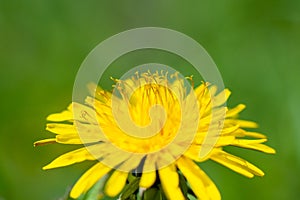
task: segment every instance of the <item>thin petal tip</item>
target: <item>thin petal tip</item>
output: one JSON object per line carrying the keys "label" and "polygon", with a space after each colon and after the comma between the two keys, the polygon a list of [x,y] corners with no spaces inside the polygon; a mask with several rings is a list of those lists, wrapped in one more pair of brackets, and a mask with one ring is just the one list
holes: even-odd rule
{"label": "thin petal tip", "polygon": [[33,145],[34,147],[39,146],[45,145],[48,144],[52,144],[56,143],[56,139],[54,138],[49,138],[51,139],[46,139],[37,141],[33,143]]}

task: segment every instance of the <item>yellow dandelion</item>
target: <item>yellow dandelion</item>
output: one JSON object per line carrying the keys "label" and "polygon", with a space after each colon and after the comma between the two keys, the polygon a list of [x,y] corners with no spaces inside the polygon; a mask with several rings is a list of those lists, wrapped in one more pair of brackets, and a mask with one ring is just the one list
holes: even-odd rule
{"label": "yellow dandelion", "polygon": [[[219,191],[213,182],[197,164],[210,159],[230,169],[247,177],[263,176],[264,172],[254,165],[239,157],[232,155],[224,150],[223,146],[235,146],[274,154],[275,150],[262,143],[267,141],[266,136],[260,133],[245,130],[244,128],[257,128],[257,123],[238,119],[238,114],[246,107],[242,103],[231,109],[227,108],[225,104],[231,92],[227,89],[218,93],[216,88],[204,82],[199,86],[190,90],[185,87],[185,80],[179,77],[177,73],[170,75],[166,73],[153,73],[147,72],[141,74],[137,73],[130,78],[123,80],[116,80],[115,89],[112,93],[95,86],[92,92],[94,96],[87,97],[85,105],[74,102],[63,112],[49,115],[46,130],[56,134],[55,138],[47,139],[35,142],[36,146],[49,143],[76,144],[85,146],[62,155],[47,165],[42,169],[49,169],[61,167],[88,160],[97,160],[97,163],[81,176],[70,192],[70,196],[75,199],[86,192],[103,177],[107,178],[103,191],[108,197],[115,197],[121,194],[131,172],[138,171],[141,175],[138,185],[146,191],[159,181],[167,199],[176,200],[187,199],[180,185],[180,176],[184,176],[193,192],[194,196],[200,199],[216,200],[221,198]],[[203,148],[209,149],[208,154],[200,155]]]}

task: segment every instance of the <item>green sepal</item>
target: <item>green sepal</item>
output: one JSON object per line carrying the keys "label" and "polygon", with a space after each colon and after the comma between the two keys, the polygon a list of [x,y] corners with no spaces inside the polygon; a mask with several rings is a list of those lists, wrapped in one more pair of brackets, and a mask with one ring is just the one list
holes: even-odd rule
{"label": "green sepal", "polygon": [[162,184],[158,184],[158,186],[162,199],[163,200],[167,200],[166,196],[163,191],[163,189],[161,185]]}
{"label": "green sepal", "polygon": [[147,189],[143,194],[143,196],[142,200],[162,200],[162,195],[160,191],[158,190],[160,189],[154,188],[149,188],[151,189]]}
{"label": "green sepal", "polygon": [[128,179],[127,179],[129,183],[130,183],[136,179],[139,178],[135,176],[131,173],[128,174]]}
{"label": "green sepal", "polygon": [[103,188],[107,178],[106,176],[101,179],[95,184],[90,189],[87,193],[80,196],[77,200],[96,200],[103,199],[104,195],[101,191]]}
{"label": "green sepal", "polygon": [[187,194],[188,199],[191,200],[197,200],[197,198],[190,194]]}
{"label": "green sepal", "polygon": [[130,181],[125,187],[121,196],[121,200],[131,200],[133,194],[138,190],[139,186],[140,178],[138,177],[133,178],[131,177],[132,179]]}
{"label": "green sepal", "polygon": [[179,186],[184,196],[187,198],[188,190],[189,189],[187,183],[186,179],[184,177],[181,173],[178,173],[179,177]]}

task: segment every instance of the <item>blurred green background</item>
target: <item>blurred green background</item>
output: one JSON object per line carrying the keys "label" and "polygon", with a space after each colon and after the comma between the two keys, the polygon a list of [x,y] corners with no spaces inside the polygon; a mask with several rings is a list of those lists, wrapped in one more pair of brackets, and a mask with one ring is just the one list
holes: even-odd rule
{"label": "blurred green background", "polygon": [[[137,0],[123,1],[33,0],[0,0],[0,89],[1,93],[0,104],[1,109],[0,122],[0,199],[14,200],[23,199],[58,199],[66,194],[67,190],[92,163],[88,162],[54,170],[42,171],[42,167],[56,157],[72,148],[61,145],[50,145],[34,148],[33,141],[53,135],[45,131],[46,115],[63,110],[71,101],[73,81],[81,63],[88,53],[100,42],[112,35],[131,28],[147,26],[156,26],[174,29],[189,35],[205,47],[218,66],[226,86],[232,90],[233,94],[228,104],[233,106],[240,102],[248,105],[241,117],[257,121],[260,125],[259,131],[265,133],[269,138],[268,144],[277,150],[277,155],[269,155],[257,152],[231,148],[227,150],[248,159],[266,172],[266,177],[249,180],[213,162],[200,164],[218,186],[224,199],[265,199],[280,200],[284,199],[295,200],[300,198],[300,127],[299,103],[300,97],[299,89],[300,63],[300,1],[294,0],[195,1],[179,1]],[[120,72],[113,68],[105,74],[108,76],[117,76]],[[193,71],[189,69],[183,72],[189,76]],[[104,87],[109,88],[110,81],[104,82]]]}

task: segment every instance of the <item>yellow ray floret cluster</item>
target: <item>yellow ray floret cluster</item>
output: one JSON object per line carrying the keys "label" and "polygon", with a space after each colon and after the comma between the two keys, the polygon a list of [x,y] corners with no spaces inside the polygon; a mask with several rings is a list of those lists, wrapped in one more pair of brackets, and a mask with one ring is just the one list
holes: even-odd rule
{"label": "yellow ray floret cluster", "polygon": [[[248,131],[243,128],[257,128],[257,123],[238,119],[238,114],[246,107],[242,103],[231,109],[224,106],[231,92],[226,89],[217,94],[216,88],[207,83],[203,83],[190,91],[186,90],[182,80],[175,75],[175,81],[170,81],[166,74],[152,74],[148,72],[125,80],[115,80],[118,95],[98,88],[93,91],[95,97],[87,97],[85,105],[74,102],[63,112],[49,115],[46,129],[57,135],[53,138],[37,141],[35,146],[50,143],[72,144],[81,145],[78,149],[62,155],[47,165],[42,169],[49,169],[61,167],[88,160],[98,160],[96,164],[83,174],[74,186],[70,194],[71,198],[76,198],[85,193],[98,181],[104,176],[109,174],[104,189],[105,196],[116,197],[121,193],[125,185],[129,174],[138,167],[142,167],[141,175],[139,186],[146,189],[151,187],[158,179],[167,198],[173,200],[184,200],[185,198],[179,186],[179,172],[185,177],[196,197],[202,200],[214,200],[221,199],[220,193],[213,182],[196,163],[210,159],[230,169],[247,177],[263,176],[264,172],[252,164],[241,158],[224,151],[223,146],[233,146],[250,149],[272,154],[276,151],[263,143],[267,141],[266,136],[260,133]],[[207,145],[212,148],[205,157],[199,156],[199,151]],[[222,127],[216,134],[208,134],[211,126]],[[155,104],[164,109],[158,109],[150,114]],[[196,102],[192,101],[191,95],[196,98]],[[221,126],[219,118],[223,118]],[[206,142],[209,138],[213,143]],[[213,118],[213,111],[217,117]],[[116,118],[123,120],[119,122]]]}

